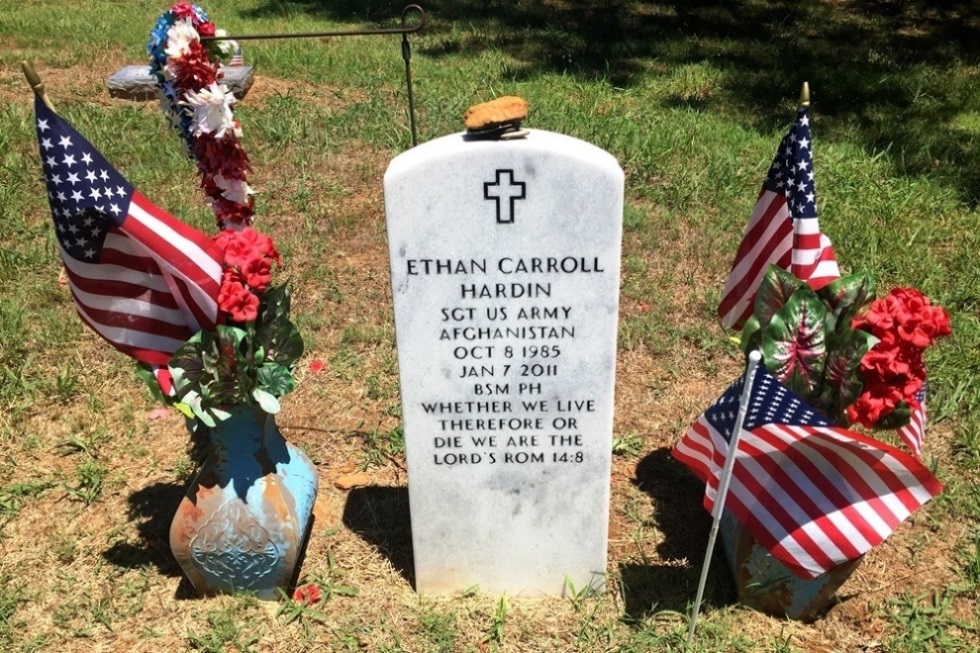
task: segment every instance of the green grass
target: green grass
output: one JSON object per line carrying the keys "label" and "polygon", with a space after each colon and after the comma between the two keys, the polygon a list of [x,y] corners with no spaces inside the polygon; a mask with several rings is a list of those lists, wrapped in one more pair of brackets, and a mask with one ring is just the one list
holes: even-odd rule
{"label": "green grass", "polygon": [[[812,84],[817,183],[823,229],[832,239],[844,272],[872,270],[880,288],[916,285],[951,312],[955,334],[928,354],[930,428],[949,439],[926,458],[948,489],[919,515],[909,544],[920,565],[942,540],[959,581],[955,586],[896,593],[872,615],[887,651],[954,651],[975,649],[980,515],[980,232],[980,51],[963,3],[872,3],[705,3],[431,0],[427,32],[411,38],[421,141],[460,130],[462,112],[473,103],[503,94],[522,94],[533,106],[527,125],[578,136],[612,152],[627,172],[620,349],[657,364],[642,383],[650,395],[642,415],[631,415],[613,446],[619,465],[644,457],[646,443],[680,434],[698,408],[676,389],[692,371],[713,380],[739,356],[712,316],[718,293],[776,145],[790,121],[801,80]],[[357,576],[367,555],[343,538],[343,528],[328,537],[339,569],[308,558],[321,584],[339,590],[322,609],[326,622],[301,614],[272,621],[247,599],[172,605],[176,579],[164,556],[131,569],[105,564],[106,542],[140,538],[165,551],[166,528],[126,502],[147,480],[180,485],[194,472],[195,457],[158,443],[162,431],[182,426],[144,424],[150,403],[125,360],[92,343],[57,280],[60,266],[39,178],[29,92],[17,69],[22,58],[33,58],[58,109],[150,198],[206,231],[214,220],[196,192],[195,170],[155,106],[105,102],[104,81],[87,71],[143,61],[146,33],[167,2],[104,0],[15,2],[0,0],[0,305],[0,544],[15,548],[0,564],[0,647],[5,650],[82,649],[128,635],[192,650],[536,650],[548,646],[557,650],[682,651],[687,626],[683,605],[646,605],[631,615],[614,591],[560,605],[561,633],[540,633],[548,621],[511,598],[464,596],[437,603],[416,600],[396,570]],[[405,451],[398,410],[397,363],[383,264],[357,283],[350,282],[350,251],[383,243],[383,229],[365,217],[380,210],[379,166],[410,144],[400,46],[396,38],[245,43],[246,58],[262,76],[292,84],[293,90],[250,96],[236,106],[260,188],[258,210],[291,266],[297,320],[311,356],[328,361],[328,371],[305,378],[297,394],[321,408],[324,433],[334,415],[350,411],[366,426],[334,441],[316,431],[306,442],[328,466],[347,454],[374,475],[393,471]],[[216,0],[205,4],[220,27],[244,34],[396,25],[401,5],[387,0]],[[827,634],[820,626],[772,625],[759,637],[742,632],[748,612],[719,603],[704,611],[695,651],[807,650],[808,643]],[[613,510],[627,521],[628,560],[652,567],[659,536],[646,494],[636,490]],[[69,509],[51,507],[62,495],[72,499]],[[146,532],[132,532],[137,516],[147,520]]]}

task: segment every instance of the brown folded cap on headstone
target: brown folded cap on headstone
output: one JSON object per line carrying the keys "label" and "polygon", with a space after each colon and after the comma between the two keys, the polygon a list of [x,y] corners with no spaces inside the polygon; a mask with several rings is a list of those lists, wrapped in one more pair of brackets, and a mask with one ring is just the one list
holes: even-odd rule
{"label": "brown folded cap on headstone", "polygon": [[479,137],[495,138],[510,133],[519,132],[521,123],[528,115],[528,102],[522,98],[515,96],[505,96],[500,98],[473,106],[466,111],[463,117],[465,126],[469,135]]}

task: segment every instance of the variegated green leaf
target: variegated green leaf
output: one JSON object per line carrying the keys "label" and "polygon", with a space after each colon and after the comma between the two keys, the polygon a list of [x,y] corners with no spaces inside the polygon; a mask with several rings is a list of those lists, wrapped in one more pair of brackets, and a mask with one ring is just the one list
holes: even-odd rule
{"label": "variegated green leaf", "polygon": [[794,292],[805,285],[800,279],[780,267],[770,264],[756,292],[754,303],[754,315],[758,320],[760,328],[765,329],[773,316],[785,305]]}
{"label": "variegated green leaf", "polygon": [[826,360],[825,320],[827,312],[821,301],[809,287],[801,286],[773,316],[762,338],[761,347],[767,369],[788,388],[807,398],[819,396]]}
{"label": "variegated green leaf", "polygon": [[741,349],[746,353],[758,349],[761,341],[762,332],[758,317],[754,314],[748,318],[743,326],[740,342]]}
{"label": "variegated green leaf", "polygon": [[252,395],[262,409],[266,412],[272,414],[278,413],[280,409],[280,405],[275,396],[259,388],[255,388],[252,392]]}
{"label": "variegated green leaf", "polygon": [[818,291],[818,295],[828,308],[828,329],[833,332],[839,333],[849,328],[852,318],[860,311],[863,306],[874,298],[874,288],[873,279],[869,273],[863,273],[840,278],[823,287]]}
{"label": "variegated green leaf", "polygon": [[863,383],[859,371],[860,360],[877,343],[877,338],[865,331],[855,331],[847,330],[846,335],[831,338],[824,375],[824,384],[818,404],[832,420],[840,424],[847,424],[845,409],[854,402],[863,389]]}

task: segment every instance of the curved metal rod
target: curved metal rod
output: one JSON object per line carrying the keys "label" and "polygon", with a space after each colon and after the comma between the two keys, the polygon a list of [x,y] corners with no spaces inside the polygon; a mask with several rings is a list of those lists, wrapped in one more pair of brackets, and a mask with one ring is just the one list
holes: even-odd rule
{"label": "curved metal rod", "polygon": [[[363,36],[400,34],[405,35],[418,32],[425,26],[426,20],[425,12],[419,5],[411,4],[404,8],[402,16],[402,26],[397,28],[370,30],[336,31],[275,34],[267,34],[212,36],[200,36],[200,41],[204,43],[213,41],[232,40],[240,41],[251,40],[310,38],[350,36]],[[408,15],[413,12],[417,12],[419,16],[419,22],[413,26],[408,26]]]}

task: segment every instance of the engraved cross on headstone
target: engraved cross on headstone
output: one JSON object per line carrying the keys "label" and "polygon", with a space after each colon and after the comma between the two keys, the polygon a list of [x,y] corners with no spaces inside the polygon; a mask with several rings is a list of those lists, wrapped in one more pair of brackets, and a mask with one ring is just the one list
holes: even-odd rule
{"label": "engraved cross on headstone", "polygon": [[[495,182],[484,182],[484,199],[493,199],[496,203],[497,223],[514,223],[514,212],[516,199],[525,199],[525,183],[515,181],[513,170],[507,169],[497,169]],[[506,182],[501,179],[506,175]]]}

